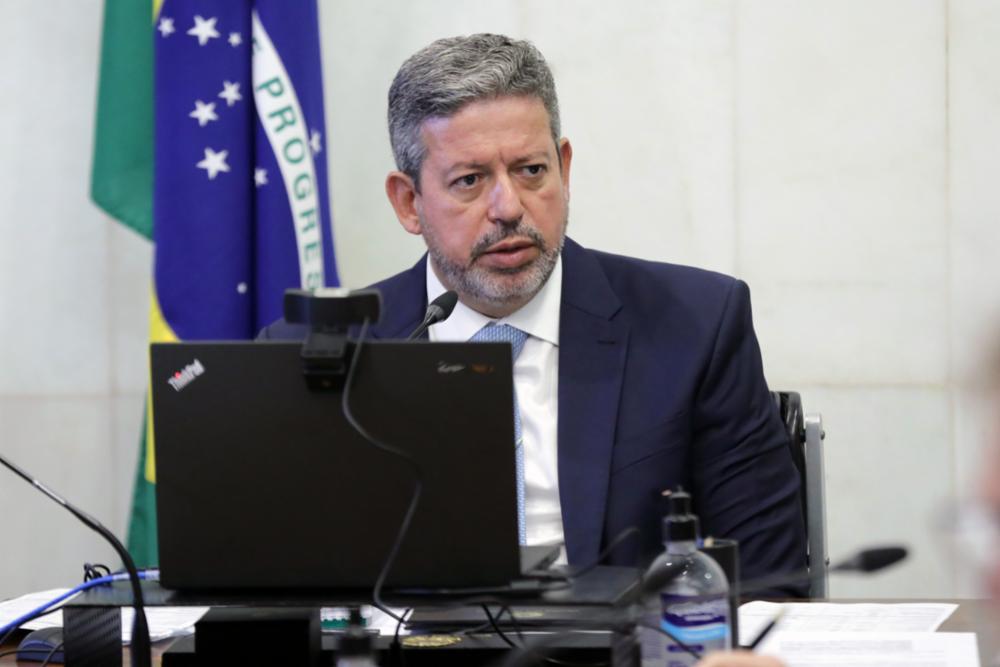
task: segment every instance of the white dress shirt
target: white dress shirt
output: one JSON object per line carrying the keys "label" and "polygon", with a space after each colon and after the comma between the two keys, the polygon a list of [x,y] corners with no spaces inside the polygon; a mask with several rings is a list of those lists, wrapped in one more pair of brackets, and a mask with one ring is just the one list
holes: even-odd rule
{"label": "white dress shirt", "polygon": [[[494,320],[459,302],[448,319],[429,328],[430,341],[467,341],[487,323],[508,324],[529,334],[521,353],[514,364],[514,385],[521,417],[525,470],[525,517],[526,541],[527,545],[558,544],[563,542],[563,531],[558,484],[557,448],[558,408],[558,349],[562,274],[561,257],[549,278],[538,293],[524,306],[505,318]],[[435,274],[428,258],[427,271],[427,294],[429,303],[446,290]],[[565,549],[560,560],[565,561]]]}

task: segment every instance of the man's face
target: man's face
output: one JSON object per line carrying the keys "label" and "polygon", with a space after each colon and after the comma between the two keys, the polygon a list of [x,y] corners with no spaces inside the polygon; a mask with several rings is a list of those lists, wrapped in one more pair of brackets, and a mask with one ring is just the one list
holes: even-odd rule
{"label": "man's face", "polygon": [[569,169],[572,153],[567,139],[555,146],[550,132],[548,115],[540,99],[529,97],[505,97],[470,103],[450,117],[429,119],[422,125],[422,136],[427,152],[420,174],[420,192],[412,191],[412,218],[399,217],[405,229],[424,236],[435,272],[445,286],[456,291],[465,304],[495,318],[507,315],[531,300],[551,274],[562,247],[567,222]]}

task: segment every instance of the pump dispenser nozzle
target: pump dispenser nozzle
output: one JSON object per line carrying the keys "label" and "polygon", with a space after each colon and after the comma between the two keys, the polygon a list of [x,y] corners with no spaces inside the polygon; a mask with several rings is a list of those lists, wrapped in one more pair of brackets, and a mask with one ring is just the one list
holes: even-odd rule
{"label": "pump dispenser nozzle", "polygon": [[678,486],[677,490],[672,492],[669,496],[669,514],[664,517],[662,525],[663,537],[664,542],[697,541],[699,537],[699,520],[691,511],[691,496],[684,491],[682,487]]}

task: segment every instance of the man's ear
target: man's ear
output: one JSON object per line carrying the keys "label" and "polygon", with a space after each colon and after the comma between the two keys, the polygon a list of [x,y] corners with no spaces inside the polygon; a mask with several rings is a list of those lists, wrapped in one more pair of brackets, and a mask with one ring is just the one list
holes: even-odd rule
{"label": "man's ear", "polygon": [[558,148],[560,156],[561,176],[563,183],[564,195],[567,201],[569,200],[570,184],[570,170],[573,153],[572,147],[568,139],[564,137],[560,139]]}
{"label": "man's ear", "polygon": [[393,208],[402,227],[409,233],[417,235],[421,234],[418,206],[419,193],[411,177],[402,172],[394,171],[388,174],[385,185],[387,196]]}

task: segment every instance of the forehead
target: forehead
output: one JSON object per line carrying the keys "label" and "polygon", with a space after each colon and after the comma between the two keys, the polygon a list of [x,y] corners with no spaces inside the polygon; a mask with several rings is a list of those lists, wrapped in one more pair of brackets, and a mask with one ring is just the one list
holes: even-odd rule
{"label": "forehead", "polygon": [[427,150],[427,160],[436,162],[473,161],[489,161],[498,157],[502,159],[514,159],[523,154],[543,151],[555,155],[555,145],[550,132],[549,117],[543,103],[537,97],[509,96],[469,103],[450,116],[429,118],[421,124],[421,137]]}

